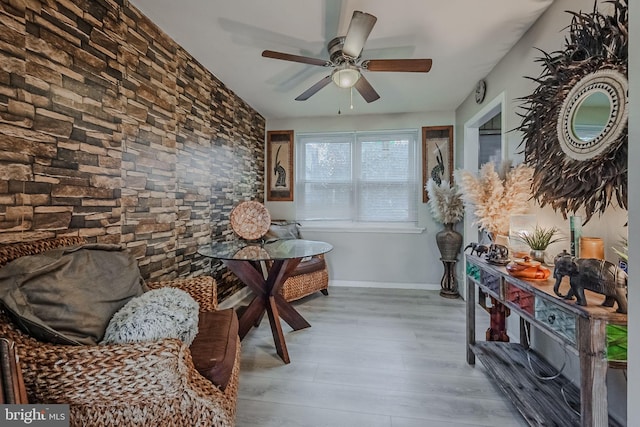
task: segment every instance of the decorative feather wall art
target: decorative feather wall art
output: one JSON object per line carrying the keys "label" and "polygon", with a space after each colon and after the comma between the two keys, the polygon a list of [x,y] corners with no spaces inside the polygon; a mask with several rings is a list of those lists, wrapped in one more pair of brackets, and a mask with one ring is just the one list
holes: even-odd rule
{"label": "decorative feather wall art", "polygon": [[[516,129],[523,133],[525,163],[533,167],[533,196],[542,206],[549,205],[565,217],[583,208],[587,222],[596,214],[602,214],[614,201],[621,207],[627,210],[627,161],[628,139],[627,123],[628,13],[627,0],[614,0],[609,2],[613,7],[612,15],[604,15],[597,10],[597,1],[592,12],[568,12],[573,16],[563,50],[549,53],[542,51],[543,56],[535,60],[544,67],[540,76],[532,79],[539,85],[532,94],[522,98],[521,125]],[[587,116],[598,116],[595,125],[584,120]]]}

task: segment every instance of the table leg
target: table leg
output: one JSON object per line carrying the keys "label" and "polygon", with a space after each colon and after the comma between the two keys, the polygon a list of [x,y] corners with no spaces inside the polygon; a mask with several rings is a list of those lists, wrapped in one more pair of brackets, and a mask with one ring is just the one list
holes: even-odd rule
{"label": "table leg", "polygon": [[281,318],[294,330],[298,330],[306,328],[311,326],[293,307],[290,303],[289,303],[279,294],[273,296],[276,304],[279,309],[279,313]]}
{"label": "table leg", "polygon": [[475,365],[475,355],[471,347],[476,344],[475,333],[475,328],[476,324],[475,319],[475,309],[476,299],[475,285],[471,279],[467,278],[466,311],[467,321],[466,338],[467,344],[466,349],[467,363],[470,365]]}
{"label": "table leg", "polygon": [[239,332],[241,340],[253,326],[257,326],[265,312],[267,313],[277,353],[285,363],[289,363],[289,356],[280,321],[280,317],[296,331],[311,326],[279,293],[283,284],[300,262],[299,258],[283,260],[276,260],[271,263],[266,279],[249,261],[237,260],[225,260],[224,264],[244,283],[253,291],[256,295],[241,317]]}
{"label": "table leg", "polygon": [[[280,289],[286,280],[295,269],[299,263],[301,259],[288,259],[286,260],[274,261],[267,278],[267,287],[271,289],[269,295],[274,298],[274,304],[277,306],[279,315],[293,330],[298,330],[312,326],[295,310],[295,308],[283,298],[280,293]],[[270,281],[272,284],[270,288]]]}
{"label": "table leg", "polygon": [[256,296],[247,307],[242,314],[239,320],[239,336],[242,341],[248,332],[252,327],[257,325],[264,314],[266,308],[263,302],[261,297]]}
{"label": "table leg", "polygon": [[578,349],[580,353],[580,378],[581,426],[586,427],[608,425],[608,398],[606,378],[607,376],[608,362],[606,358],[606,321],[602,319],[578,317]]}
{"label": "table leg", "polygon": [[529,336],[530,330],[530,323],[521,317],[520,320],[520,344],[526,349],[528,349],[530,345],[530,340]]}
{"label": "table leg", "polygon": [[285,363],[290,363],[289,355],[281,325],[279,319],[278,307],[275,300],[275,297],[271,296],[268,299],[267,312],[277,353]]}

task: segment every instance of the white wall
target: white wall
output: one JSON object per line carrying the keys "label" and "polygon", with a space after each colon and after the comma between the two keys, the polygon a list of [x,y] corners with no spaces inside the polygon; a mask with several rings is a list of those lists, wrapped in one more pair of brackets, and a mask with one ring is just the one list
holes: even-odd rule
{"label": "white wall", "polygon": [[[424,262],[438,259],[433,236],[440,227],[431,221],[425,207],[421,205],[420,216],[422,225],[427,228],[427,232],[406,242],[402,235],[394,236],[392,243],[388,236],[319,233],[315,234],[308,233],[309,238],[325,239],[335,244],[337,249],[330,255],[330,262],[333,267],[332,278],[344,280],[362,280],[362,276],[377,282],[389,276],[393,281],[412,282],[418,280],[428,283],[438,283],[442,271],[437,262]],[[512,129],[519,124],[516,98],[530,93],[536,85],[522,76],[537,76],[541,70],[533,61],[538,55],[533,46],[549,51],[562,48],[564,35],[562,31],[569,23],[571,17],[564,10],[592,10],[593,0],[557,0],[505,58],[487,77],[487,93],[485,105],[504,91],[507,104],[505,109],[507,129]],[[321,119],[273,120],[267,123],[268,130],[293,129],[297,132],[407,128],[454,123],[453,113],[429,113],[422,115],[412,115],[353,117],[346,115]],[[631,275],[629,279],[629,361],[640,361],[640,342],[638,330],[640,323],[640,278],[633,275],[634,265],[640,265],[640,193],[636,187],[640,184],[640,167],[631,167],[629,171],[629,234]],[[640,98],[634,95],[640,92],[640,55],[633,55],[640,45],[640,8],[631,6],[630,11],[630,102],[629,141],[640,141]],[[595,218],[584,232],[606,238],[607,250],[623,231],[625,213],[619,210],[607,213],[603,219]],[[462,167],[463,127],[465,122],[481,109],[470,97],[455,112],[456,134],[456,166]],[[628,373],[628,420],[640,420],[640,406],[636,403],[640,392],[640,365],[631,362]],[[389,265],[377,265],[376,260],[398,258],[392,253],[405,244],[414,255],[410,259],[413,264],[410,268],[418,277],[394,269],[391,275],[386,274]],[[618,416],[625,412],[624,398],[627,384],[619,371],[615,371],[610,382],[609,404]],[[295,218],[295,209],[290,202],[272,202],[267,204],[274,217]],[[539,342],[547,351],[548,357],[558,363],[562,363],[563,351],[549,343]],[[539,213],[541,219],[568,228],[560,216],[547,209]],[[520,142],[520,136],[512,131],[506,135],[507,146],[513,156]],[[629,144],[629,159],[640,159],[640,144]],[[373,260],[364,266],[350,260],[355,255]],[[576,360],[569,360],[568,372],[575,378],[577,369]],[[389,249],[382,252],[376,251],[372,243],[388,243],[382,246]],[[517,330],[515,323],[510,325],[511,330]]]}
{"label": "white wall", "polygon": [[[432,285],[439,288],[443,271],[438,250],[435,243],[435,234],[441,229],[441,225],[434,222],[425,204],[419,203],[418,211],[419,221],[418,225],[426,230],[418,234],[367,232],[304,231],[305,238],[327,241],[334,245],[334,250],[327,255],[331,280],[349,282],[369,282],[392,283],[398,286],[415,285]],[[288,130],[293,129],[295,133],[343,131],[362,131],[396,129],[415,129],[419,131],[422,126],[449,125],[454,124],[454,112],[434,112],[434,113],[355,116],[343,113],[339,116],[320,118],[267,120],[267,130]],[[265,202],[273,218],[295,219],[296,215],[294,202]]]}
{"label": "white wall", "polygon": [[[516,99],[527,95],[535,89],[536,83],[522,76],[538,77],[542,70],[541,65],[533,61],[541,55],[534,47],[549,52],[562,49],[565,35],[564,29],[570,24],[571,16],[564,11],[591,11],[593,7],[593,0],[556,0],[514,47],[491,72],[487,77],[487,92],[485,104],[503,95],[506,102],[504,110],[505,129],[512,130],[520,124],[520,118],[517,114],[521,103]],[[611,208],[601,217],[594,217],[583,229],[583,234],[601,237],[605,240],[606,255],[612,262],[616,259],[610,248],[618,242],[621,236],[626,236],[627,212],[621,209]],[[626,381],[621,371],[610,371],[609,380],[609,401],[610,409],[617,418],[625,418],[626,408]],[[482,105],[477,105],[471,95],[456,111],[456,149],[460,154],[465,146],[464,135],[464,124],[481,111]],[[531,212],[536,214],[538,222],[544,225],[555,225],[568,234],[569,227],[568,220],[564,220],[561,215],[548,208],[542,209],[533,205]],[[535,347],[544,353],[548,359],[557,365],[561,365],[564,357],[564,351],[552,341],[542,336],[534,336]],[[517,162],[523,158],[517,153],[522,138],[520,132],[509,132],[506,136],[506,144],[510,158]],[[565,373],[575,381],[578,381],[578,361],[571,355]],[[511,316],[508,327],[512,331],[518,331],[517,317]],[[566,242],[551,248],[554,252],[568,246]],[[598,8],[604,12],[610,10],[607,4],[601,3]],[[460,155],[457,159],[457,167],[462,167],[464,159]],[[631,309],[635,308],[631,300]],[[634,181],[630,175],[630,182]]]}

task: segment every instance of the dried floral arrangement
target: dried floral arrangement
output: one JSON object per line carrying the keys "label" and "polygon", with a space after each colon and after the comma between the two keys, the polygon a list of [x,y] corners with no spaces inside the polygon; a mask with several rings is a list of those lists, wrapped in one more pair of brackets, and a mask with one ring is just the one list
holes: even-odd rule
{"label": "dried floral arrangement", "polygon": [[433,216],[436,221],[443,224],[451,223],[454,224],[458,222],[463,218],[464,212],[464,205],[461,194],[455,186],[451,186],[449,182],[445,180],[438,185],[433,178],[429,178],[425,188],[429,197],[428,205]]}
{"label": "dried floral arrangement", "polygon": [[501,165],[500,170],[496,171],[494,164],[490,162],[482,166],[477,177],[474,173],[463,170],[455,170],[456,181],[462,190],[462,197],[466,207],[475,214],[477,224],[484,230],[494,236],[501,234],[508,235],[509,229],[510,216],[525,213],[528,208],[528,202],[531,197],[531,187],[533,172],[533,168],[520,164],[511,169],[510,162],[505,162]]}
{"label": "dried floral arrangement", "polygon": [[566,218],[568,213],[584,208],[586,213],[586,224],[594,213],[602,214],[615,198],[622,208],[627,209],[627,156],[628,132],[626,123],[614,143],[609,146],[605,152],[586,161],[575,160],[566,155],[559,142],[558,132],[556,128],[563,104],[572,88],[582,79],[599,70],[616,71],[626,76],[628,72],[628,13],[627,0],[610,0],[614,10],[612,16],[604,15],[597,11],[597,1],[592,13],[570,12],[573,16],[563,50],[548,53],[541,51],[544,56],[536,60],[544,66],[539,78],[529,78],[539,85],[531,95],[522,98],[524,113],[519,113],[523,120],[517,129],[523,132],[525,162],[535,169],[533,180],[534,198],[544,207],[547,203]]}

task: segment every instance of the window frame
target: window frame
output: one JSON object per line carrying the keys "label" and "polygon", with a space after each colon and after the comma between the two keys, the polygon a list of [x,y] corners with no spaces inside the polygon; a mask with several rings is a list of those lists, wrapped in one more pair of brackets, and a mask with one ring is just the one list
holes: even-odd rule
{"label": "window frame", "polygon": [[[296,134],[295,142],[296,162],[296,178],[295,183],[297,220],[304,222],[307,229],[314,224],[320,229],[337,228],[351,228],[367,230],[380,230],[387,228],[394,230],[417,230],[421,192],[420,183],[421,178],[419,153],[420,147],[420,129],[392,129],[390,130],[326,132],[306,132]],[[410,145],[408,156],[409,177],[405,180],[397,181],[398,184],[409,188],[410,199],[408,205],[409,219],[397,221],[379,220],[360,220],[359,210],[361,206],[360,195],[363,183],[393,183],[393,181],[369,181],[361,179],[362,167],[362,146],[366,139],[377,135],[382,139],[397,140],[404,136],[408,137]],[[349,218],[304,218],[300,215],[306,199],[305,185],[311,182],[324,182],[315,180],[307,180],[305,170],[306,165],[305,158],[307,150],[306,144],[314,137],[319,139],[326,138],[342,138],[350,144],[351,155],[350,172],[350,181],[344,182],[350,186],[350,195]]]}

